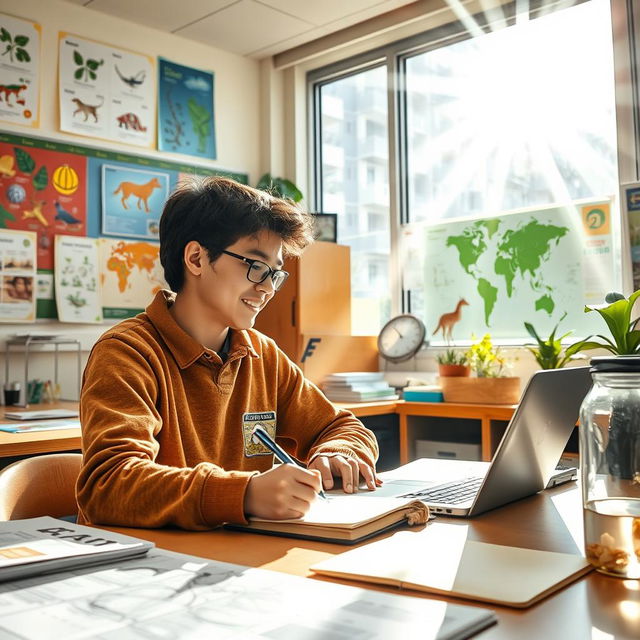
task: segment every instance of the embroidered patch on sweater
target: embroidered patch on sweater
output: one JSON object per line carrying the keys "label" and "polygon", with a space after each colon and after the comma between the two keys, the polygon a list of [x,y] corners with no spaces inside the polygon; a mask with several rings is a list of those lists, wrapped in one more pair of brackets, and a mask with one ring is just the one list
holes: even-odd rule
{"label": "embroidered patch on sweater", "polygon": [[243,413],[243,430],[244,452],[246,457],[251,457],[261,455],[273,455],[263,444],[254,442],[252,436],[256,423],[260,423],[272,439],[275,439],[276,433],[276,413],[272,411],[267,412],[249,413]]}

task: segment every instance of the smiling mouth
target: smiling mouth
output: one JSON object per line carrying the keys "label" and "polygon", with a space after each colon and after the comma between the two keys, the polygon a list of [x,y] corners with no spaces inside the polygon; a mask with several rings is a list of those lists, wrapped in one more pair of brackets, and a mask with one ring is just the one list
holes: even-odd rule
{"label": "smiling mouth", "polygon": [[255,311],[259,311],[262,306],[262,302],[258,303],[244,299],[242,299],[242,302],[253,310]]}

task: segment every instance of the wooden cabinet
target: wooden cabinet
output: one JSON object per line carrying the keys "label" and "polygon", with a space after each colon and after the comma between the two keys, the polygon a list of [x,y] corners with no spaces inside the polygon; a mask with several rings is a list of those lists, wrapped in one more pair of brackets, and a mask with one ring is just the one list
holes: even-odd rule
{"label": "wooden cabinet", "polygon": [[273,338],[293,361],[300,364],[303,347],[302,341],[305,334],[351,335],[350,248],[346,246],[324,242],[316,242],[306,249],[300,258],[287,258],[283,268],[290,273],[289,279],[258,317],[255,324],[256,329]]}

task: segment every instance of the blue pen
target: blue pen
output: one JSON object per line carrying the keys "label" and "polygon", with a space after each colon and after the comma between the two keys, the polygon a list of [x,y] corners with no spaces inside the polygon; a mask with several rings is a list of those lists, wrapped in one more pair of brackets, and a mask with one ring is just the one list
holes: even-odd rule
{"label": "blue pen", "polygon": [[[254,436],[276,456],[281,462],[299,466],[296,461],[273,440],[262,426],[258,425],[254,429],[252,435]],[[318,494],[322,498],[327,499],[327,497],[323,490],[321,489]]]}

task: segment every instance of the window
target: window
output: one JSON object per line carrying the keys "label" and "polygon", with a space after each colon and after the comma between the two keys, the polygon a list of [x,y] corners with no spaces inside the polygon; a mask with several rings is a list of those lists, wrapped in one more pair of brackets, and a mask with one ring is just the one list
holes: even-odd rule
{"label": "window", "polygon": [[338,241],[351,247],[352,330],[355,335],[376,334],[390,314],[389,271],[390,233],[388,167],[387,99],[386,67],[381,66],[318,85],[317,98],[319,102],[321,173],[318,210],[338,213]]}
{"label": "window", "polygon": [[[422,316],[431,331],[442,313],[453,311],[460,298],[467,299],[455,339],[464,340],[488,330],[497,339],[524,338],[524,321],[532,322],[543,334],[563,317],[576,334],[589,331],[593,314],[582,314],[583,304],[600,302],[607,291],[620,288],[617,203],[618,179],[611,16],[608,0],[587,0],[556,10],[533,1],[504,8],[532,7],[531,13],[510,14],[499,24],[488,25],[484,14],[463,19],[474,38],[453,23],[370,54],[372,60],[385,60],[387,64],[354,73],[349,65],[363,65],[363,57],[309,75],[315,89],[319,156],[317,191],[320,209],[338,212],[338,240],[352,246],[353,329],[359,333],[376,333],[392,313],[409,312]],[[397,73],[393,110],[388,113],[386,76]],[[397,154],[396,176],[389,177],[389,147]],[[332,103],[341,101],[341,123],[333,122]],[[603,215],[608,222],[594,231],[592,215]],[[342,157],[344,173],[334,172],[335,155]],[[346,167],[355,168],[347,180]],[[531,259],[523,255],[536,249]]]}

